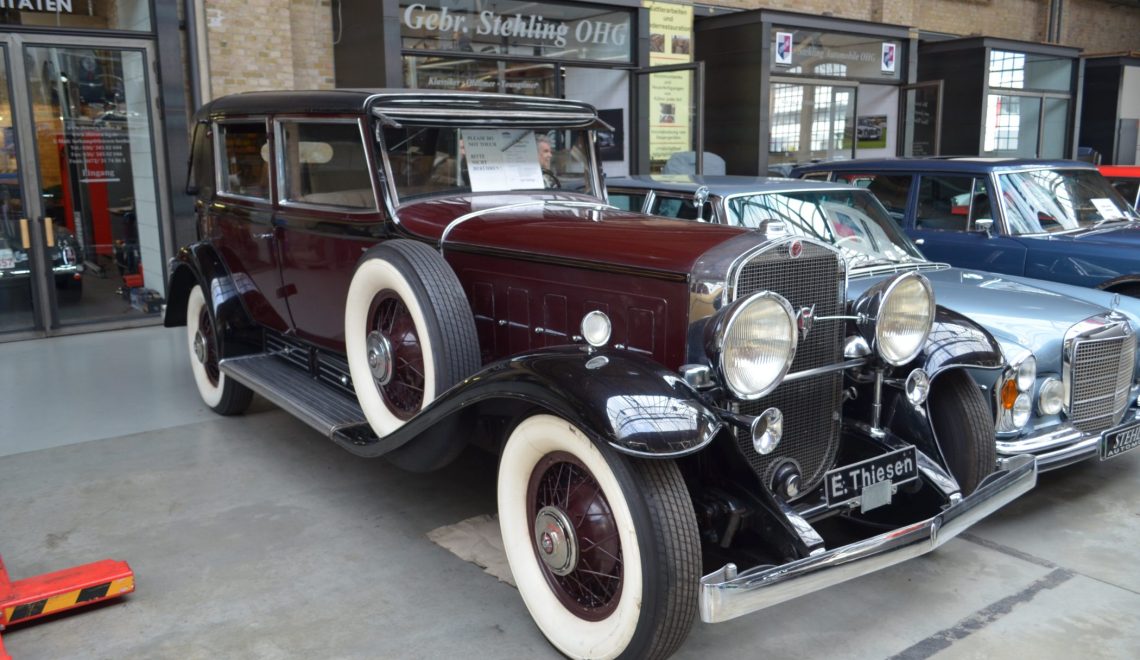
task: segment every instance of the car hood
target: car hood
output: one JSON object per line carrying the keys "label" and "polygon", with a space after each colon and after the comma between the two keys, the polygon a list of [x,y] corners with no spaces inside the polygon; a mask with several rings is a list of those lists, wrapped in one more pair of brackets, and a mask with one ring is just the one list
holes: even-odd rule
{"label": "car hood", "polygon": [[[922,271],[933,285],[936,303],[964,315],[985,328],[997,339],[1007,360],[1016,360],[1029,349],[1034,353],[1040,370],[1054,371],[1060,368],[1061,349],[1065,333],[1074,324],[1090,317],[1109,312],[1107,308],[1092,301],[1069,296],[1021,281],[987,272],[953,268]],[[887,276],[853,276],[848,287],[849,299],[854,299],[869,287]]]}
{"label": "car hood", "polygon": [[1095,244],[1103,244],[1107,246],[1117,246],[1140,247],[1140,221],[1130,221],[1128,222],[1115,222],[1104,225],[1098,228],[1089,228],[1061,234],[1050,235],[1050,240],[1065,242],[1074,242],[1082,245]]}
{"label": "car hood", "polygon": [[[540,196],[530,192],[526,194],[475,195],[440,198],[402,205],[397,212],[401,228],[442,244],[444,250],[461,249],[528,255],[535,258],[586,262],[672,273],[691,273],[698,258],[712,248],[748,232],[744,229],[648,216],[616,209],[588,196],[572,193],[547,193]],[[758,234],[756,243],[764,239]]]}

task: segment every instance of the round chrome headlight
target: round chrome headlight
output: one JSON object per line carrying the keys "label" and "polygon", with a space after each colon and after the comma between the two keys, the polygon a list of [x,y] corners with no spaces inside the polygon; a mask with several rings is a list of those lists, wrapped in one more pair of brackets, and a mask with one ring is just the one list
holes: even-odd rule
{"label": "round chrome headlight", "polygon": [[880,356],[891,365],[900,366],[912,360],[920,351],[931,329],[935,311],[934,295],[929,280],[915,273],[907,273],[894,280],[884,293],[880,304],[875,327],[875,347]]}
{"label": "round chrome headlight", "polygon": [[580,331],[582,336],[589,345],[596,348],[603,346],[609,341],[612,329],[612,325],[608,316],[604,313],[598,310],[594,310],[585,315],[582,320],[580,326]]}
{"label": "round chrome headlight", "polygon": [[735,302],[722,312],[714,327],[713,341],[709,348],[710,356],[718,365],[720,374],[726,386],[736,398],[748,400],[756,399],[766,394],[779,384],[789,368],[794,357],[798,338],[795,316],[790,304],[779,295],[768,292],[760,292]]}
{"label": "round chrome headlight", "polygon": [[1042,415],[1054,415],[1059,413],[1062,409],[1064,397],[1064,388],[1061,380],[1054,378],[1047,378],[1041,385],[1039,389],[1038,400],[1038,409]]}
{"label": "round chrome headlight", "polygon": [[1036,362],[1034,357],[1030,354],[1017,366],[1016,381],[1019,391],[1024,392],[1030,392],[1035,381],[1036,377]]}
{"label": "round chrome headlight", "polygon": [[1032,407],[1030,397],[1027,393],[1021,392],[1016,398],[1011,411],[1012,422],[1015,427],[1019,429],[1023,428],[1029,421]]}

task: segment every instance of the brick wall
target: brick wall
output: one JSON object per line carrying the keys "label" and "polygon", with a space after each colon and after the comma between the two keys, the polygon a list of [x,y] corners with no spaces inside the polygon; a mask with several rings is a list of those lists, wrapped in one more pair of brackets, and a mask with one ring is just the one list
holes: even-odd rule
{"label": "brick wall", "polygon": [[333,88],[333,68],[330,0],[205,0],[210,70],[210,89],[213,97],[236,92],[275,89]]}

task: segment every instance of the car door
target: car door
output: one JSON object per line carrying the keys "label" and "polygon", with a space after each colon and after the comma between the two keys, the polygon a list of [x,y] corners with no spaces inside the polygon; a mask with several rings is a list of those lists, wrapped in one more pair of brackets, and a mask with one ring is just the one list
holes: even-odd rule
{"label": "car door", "polygon": [[282,287],[287,297],[297,336],[332,350],[343,350],[345,309],[348,289],[355,266],[363,253],[381,238],[384,227],[371,174],[372,166],[360,119],[356,117],[279,117],[273,122],[279,157],[277,164],[279,183],[278,205],[274,221],[280,238]]}
{"label": "car door", "polygon": [[263,326],[283,333],[292,326],[280,276],[278,245],[273,224],[271,151],[267,119],[263,117],[221,120],[214,126],[214,143],[216,175],[216,191],[212,203],[200,205],[199,211],[216,239],[215,244],[252,319]]}
{"label": "car door", "polygon": [[[1000,233],[1000,218],[996,218],[990,203],[990,188],[987,175],[925,173],[917,176],[913,182],[912,206],[909,214],[907,233],[914,239],[925,256],[932,261],[945,262],[960,267],[1017,275],[1023,275],[1027,250],[1021,242]],[[977,226],[977,219],[989,218],[994,222],[988,232]]]}

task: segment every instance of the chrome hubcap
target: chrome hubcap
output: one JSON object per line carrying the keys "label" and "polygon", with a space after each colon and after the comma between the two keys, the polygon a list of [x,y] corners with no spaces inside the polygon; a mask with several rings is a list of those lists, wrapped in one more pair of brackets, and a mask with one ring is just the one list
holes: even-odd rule
{"label": "chrome hubcap", "polygon": [[195,335],[193,343],[193,350],[196,358],[200,364],[205,364],[207,357],[207,352],[205,339],[199,330]]}
{"label": "chrome hubcap", "polygon": [[559,576],[569,575],[576,567],[578,562],[578,542],[570,522],[563,511],[555,507],[547,506],[538,512],[534,525],[534,537],[542,560],[553,573]]}
{"label": "chrome hubcap", "polygon": [[374,379],[380,385],[387,385],[391,380],[394,372],[392,354],[392,347],[388,338],[378,331],[372,331],[367,336],[367,360]]}

